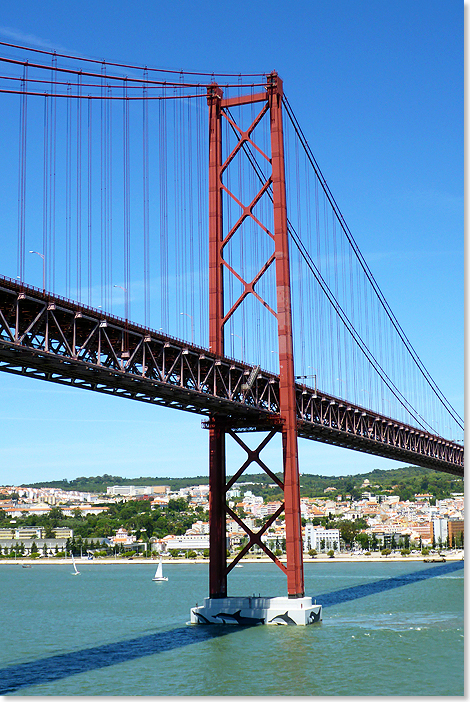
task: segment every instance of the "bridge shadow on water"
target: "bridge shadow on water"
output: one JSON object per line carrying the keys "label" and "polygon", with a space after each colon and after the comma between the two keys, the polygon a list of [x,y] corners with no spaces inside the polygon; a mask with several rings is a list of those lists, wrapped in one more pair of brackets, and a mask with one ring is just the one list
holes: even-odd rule
{"label": "bridge shadow on water", "polygon": [[[225,625],[186,626],[135,638],[42,658],[35,661],[9,666],[0,670],[0,696],[31,686],[50,683],[73,675],[99,669],[218,638],[241,630],[245,627]],[[422,581],[433,577],[440,576],[462,569],[465,564],[461,561],[434,566],[418,572],[406,574],[318,595],[315,599],[324,607],[328,607]]]}
{"label": "bridge shadow on water", "polygon": [[463,568],[465,563],[462,561],[455,561],[446,564],[436,565],[421,571],[397,576],[360,585],[342,589],[333,592],[321,594],[316,596],[316,600],[324,608],[344,603],[349,601],[379,593],[406,585],[423,581],[433,577],[445,575]]}

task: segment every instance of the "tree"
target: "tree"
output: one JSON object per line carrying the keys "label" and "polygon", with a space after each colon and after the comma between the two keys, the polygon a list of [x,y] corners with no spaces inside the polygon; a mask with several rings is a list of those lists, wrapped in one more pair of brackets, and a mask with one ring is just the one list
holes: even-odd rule
{"label": "tree", "polygon": [[360,544],[361,548],[365,550],[369,547],[369,535],[363,532],[359,532],[356,536],[355,540]]}
{"label": "tree", "polygon": [[179,498],[175,499],[170,499],[168,503],[168,511],[182,512],[188,510],[188,505],[187,501],[183,498]]}
{"label": "tree", "polygon": [[330,558],[334,558],[335,552],[334,554],[334,550],[329,550],[327,553],[328,557]]}
{"label": "tree", "polygon": [[391,549],[387,548],[385,548],[381,550],[381,555],[385,556],[386,557],[392,553]]}
{"label": "tree", "polygon": [[337,525],[340,531],[341,537],[346,544],[350,546],[355,541],[356,537],[360,531],[360,525],[355,522],[351,520],[338,520]]}
{"label": "tree", "polygon": [[59,507],[53,506],[55,507],[52,507],[48,515],[49,520],[51,527],[56,527],[58,526],[60,521],[64,519],[64,517],[61,508]]}

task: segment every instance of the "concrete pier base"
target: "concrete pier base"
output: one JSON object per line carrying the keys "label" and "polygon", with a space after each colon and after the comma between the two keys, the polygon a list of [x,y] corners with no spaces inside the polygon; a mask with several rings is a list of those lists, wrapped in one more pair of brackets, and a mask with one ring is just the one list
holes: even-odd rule
{"label": "concrete pier base", "polygon": [[226,624],[244,626],[263,624],[270,625],[297,625],[304,626],[320,622],[322,618],[322,606],[315,603],[311,597],[296,598],[251,596],[253,597],[230,597],[217,599],[205,598],[203,605],[193,607],[190,611],[190,620],[188,624],[200,625],[219,624]]}

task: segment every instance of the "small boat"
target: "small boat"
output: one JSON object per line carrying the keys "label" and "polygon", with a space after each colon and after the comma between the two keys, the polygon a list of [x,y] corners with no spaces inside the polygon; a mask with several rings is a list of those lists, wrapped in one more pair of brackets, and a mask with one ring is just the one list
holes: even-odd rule
{"label": "small boat", "polygon": [[168,581],[168,578],[163,576],[162,569],[162,558],[160,558],[160,560],[156,570],[155,575],[152,579],[152,581]]}
{"label": "small boat", "polygon": [[70,573],[73,575],[80,575],[80,571],[78,571],[73,555],[72,553],[72,561],[74,569],[74,572]]}
{"label": "small boat", "polygon": [[22,568],[30,568],[33,567],[29,564],[22,564]]}
{"label": "small boat", "polygon": [[244,566],[240,564],[237,564],[233,567],[237,568],[241,568]]}
{"label": "small boat", "polygon": [[426,558],[422,561],[425,563],[445,563],[446,561],[447,560],[443,557],[436,557],[432,558]]}

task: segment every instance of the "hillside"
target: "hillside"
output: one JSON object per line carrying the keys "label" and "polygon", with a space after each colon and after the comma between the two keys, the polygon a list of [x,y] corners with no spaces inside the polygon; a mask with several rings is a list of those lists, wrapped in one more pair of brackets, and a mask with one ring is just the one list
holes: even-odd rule
{"label": "hillside", "polygon": [[[353,497],[359,498],[366,488],[361,487],[366,479],[371,484],[367,489],[376,494],[398,494],[402,500],[413,499],[416,493],[432,493],[438,500],[447,497],[453,492],[464,492],[463,479],[443,473],[413,466],[405,466],[388,470],[377,469],[371,472],[344,476],[325,476],[302,473],[300,479],[300,492],[302,497],[322,497],[337,495],[335,491],[323,492],[328,488],[335,488],[340,495],[349,494]],[[180,478],[158,477],[154,476],[127,478],[105,474],[101,476],[87,477],[78,477],[72,480],[44,481],[23,485],[23,487],[52,487],[58,489],[105,493],[108,486],[119,485],[168,485],[174,491],[186,487],[208,483],[208,476]],[[245,474],[236,482],[241,485],[266,499],[280,498],[282,494],[279,489],[265,473]]]}

